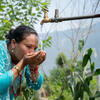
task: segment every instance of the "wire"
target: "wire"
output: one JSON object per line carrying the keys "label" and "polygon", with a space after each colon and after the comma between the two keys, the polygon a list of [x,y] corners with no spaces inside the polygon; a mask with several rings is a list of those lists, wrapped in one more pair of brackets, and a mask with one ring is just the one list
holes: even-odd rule
{"label": "wire", "polygon": [[68,8],[72,2],[72,0],[70,0],[68,3],[62,10],[59,14],[60,16],[64,11],[64,10]]}
{"label": "wire", "polygon": [[[91,30],[93,21],[95,19],[92,18],[90,25],[89,30],[86,37],[85,42],[85,44],[87,40]],[[98,0],[98,1],[95,8],[93,12],[95,13],[98,6],[100,2],[100,0]]]}

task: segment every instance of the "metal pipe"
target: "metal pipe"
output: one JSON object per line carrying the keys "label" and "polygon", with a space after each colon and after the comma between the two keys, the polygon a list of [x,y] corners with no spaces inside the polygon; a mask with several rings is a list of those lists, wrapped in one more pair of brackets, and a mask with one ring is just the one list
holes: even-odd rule
{"label": "metal pipe", "polygon": [[55,9],[55,15],[54,17],[56,20],[59,16],[59,10],[57,9]]}
{"label": "metal pipe", "polygon": [[45,19],[44,18],[41,22],[41,24],[52,22],[50,23],[56,22],[60,22],[64,21],[75,20],[86,19],[95,18],[99,18],[100,16],[100,14],[96,14],[92,15],[82,16],[71,17],[63,18],[52,18],[48,19],[50,18]]}

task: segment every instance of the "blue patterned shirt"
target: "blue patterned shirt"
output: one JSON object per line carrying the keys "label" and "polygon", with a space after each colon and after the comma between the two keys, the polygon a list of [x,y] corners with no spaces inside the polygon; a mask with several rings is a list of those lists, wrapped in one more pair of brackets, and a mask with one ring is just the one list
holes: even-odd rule
{"label": "blue patterned shirt", "polygon": [[[14,96],[11,89],[12,84],[15,92],[19,86],[20,82],[20,77],[18,77],[15,81],[14,78],[14,74],[12,70],[13,66],[14,66],[11,62],[11,57],[7,48],[7,41],[0,41],[0,100],[12,100]],[[26,66],[22,72],[22,82],[24,79],[24,75],[26,78],[26,82],[29,87],[34,89],[36,90],[40,89],[41,86],[43,82],[43,77],[41,73],[40,74],[40,70],[39,72],[37,80],[34,82],[31,81],[30,76],[30,72],[28,66]]]}

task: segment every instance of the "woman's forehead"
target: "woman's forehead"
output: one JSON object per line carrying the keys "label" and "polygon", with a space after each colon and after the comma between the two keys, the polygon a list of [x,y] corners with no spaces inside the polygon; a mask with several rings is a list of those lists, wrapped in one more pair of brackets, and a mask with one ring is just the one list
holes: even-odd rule
{"label": "woman's forehead", "polygon": [[37,44],[38,44],[38,37],[35,35],[34,34],[27,36],[23,41],[23,43],[32,44],[32,45]]}

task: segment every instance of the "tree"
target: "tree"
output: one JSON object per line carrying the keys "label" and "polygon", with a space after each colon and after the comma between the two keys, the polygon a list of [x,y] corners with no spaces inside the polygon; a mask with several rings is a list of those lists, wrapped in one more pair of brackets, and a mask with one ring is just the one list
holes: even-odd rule
{"label": "tree", "polygon": [[22,24],[29,25],[29,26],[34,27],[34,25],[38,22],[40,17],[41,17],[43,11],[42,9],[43,7],[47,7],[48,3],[49,5],[49,0],[0,0],[0,39],[4,39],[4,36],[9,30],[12,26],[14,27]]}

